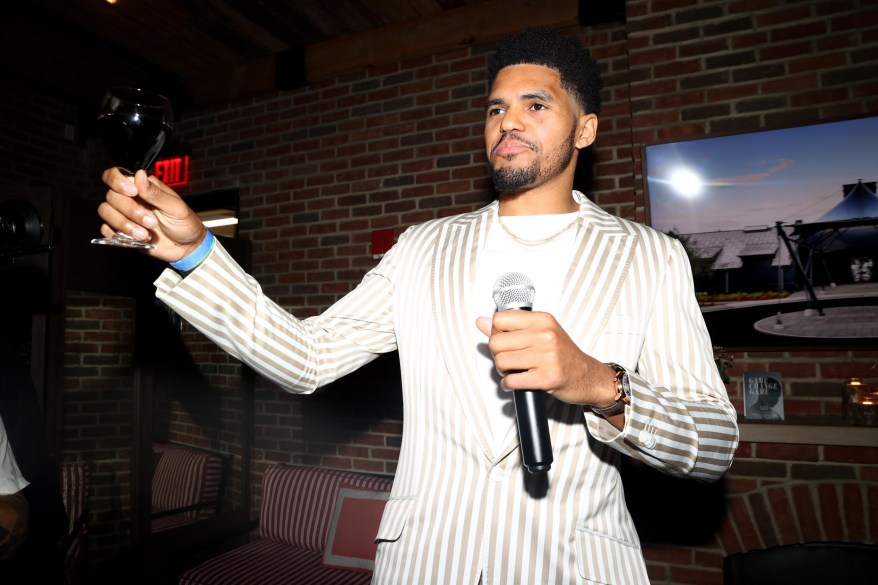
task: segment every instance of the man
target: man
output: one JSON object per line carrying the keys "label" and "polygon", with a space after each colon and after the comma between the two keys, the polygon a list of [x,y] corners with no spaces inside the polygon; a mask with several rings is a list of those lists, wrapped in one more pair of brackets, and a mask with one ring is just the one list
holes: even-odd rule
{"label": "man", "polygon": [[[358,287],[319,316],[299,321],[266,298],[254,280],[242,272],[173,191],[141,172],[132,183],[111,168],[103,176],[110,189],[100,209],[105,236],[119,230],[157,245],[151,254],[174,264],[157,280],[158,296],[221,346],[291,392],[308,393],[384,353],[398,349],[402,373],[405,424],[396,479],[379,530],[375,583],[523,584],[614,583],[629,585],[649,582],[637,535],[627,510],[618,471],[620,452],[675,475],[713,481],[728,469],[738,440],[735,416],[714,363],[710,341],[694,296],[687,256],[678,242],[646,227],[610,216],[571,188],[578,152],[595,141],[601,84],[598,66],[577,41],[550,31],[527,31],[501,43],[490,65],[485,131],[486,153],[499,200],[478,211],[412,226]],[[507,391],[516,389],[545,390],[554,461],[550,472],[532,474],[523,468]],[[495,311],[490,286],[509,269],[528,273],[536,287],[535,311]]]}
{"label": "man", "polygon": [[63,579],[63,558],[58,546],[69,525],[60,490],[57,463],[50,455],[46,443],[40,408],[29,370],[24,365],[14,344],[0,330],[0,583],[61,583]]}
{"label": "man", "polygon": [[29,510],[27,500],[21,492],[28,484],[18,467],[14,454],[8,440],[2,417],[0,417],[0,560],[9,558],[18,550],[27,535]]}

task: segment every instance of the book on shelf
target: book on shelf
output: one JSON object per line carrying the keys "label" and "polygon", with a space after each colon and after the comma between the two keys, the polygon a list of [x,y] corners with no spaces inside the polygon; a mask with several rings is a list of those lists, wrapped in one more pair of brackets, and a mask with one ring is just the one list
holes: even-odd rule
{"label": "book on shelf", "polygon": [[784,420],[784,407],[782,377],[780,372],[744,372],[744,418],[755,420],[773,420],[777,421]]}

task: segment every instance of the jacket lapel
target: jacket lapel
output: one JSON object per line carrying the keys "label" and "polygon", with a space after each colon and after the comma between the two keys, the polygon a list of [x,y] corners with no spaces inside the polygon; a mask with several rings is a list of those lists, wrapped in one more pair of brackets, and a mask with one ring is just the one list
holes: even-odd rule
{"label": "jacket lapel", "polygon": [[479,392],[479,383],[473,347],[475,324],[470,317],[470,297],[480,254],[484,247],[491,219],[496,213],[497,201],[473,213],[463,215],[443,225],[437,241],[437,248],[432,269],[432,303],[441,350],[454,391],[462,406],[462,412],[489,461],[493,456],[486,408]]}
{"label": "jacket lapel", "polygon": [[561,312],[556,318],[584,352],[591,353],[595,342],[605,327],[614,308],[632,260],[637,237],[624,229],[618,219],[604,211],[589,201],[581,193],[575,192],[581,206],[579,228],[577,232],[575,254],[566,277],[560,300]]}

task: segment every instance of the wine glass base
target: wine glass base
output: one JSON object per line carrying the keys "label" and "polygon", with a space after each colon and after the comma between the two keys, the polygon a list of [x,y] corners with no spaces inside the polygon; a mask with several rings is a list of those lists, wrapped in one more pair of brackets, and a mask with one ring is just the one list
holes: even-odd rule
{"label": "wine glass base", "polygon": [[138,240],[121,232],[116,232],[111,238],[96,238],[91,240],[91,244],[106,245],[126,248],[141,249],[155,249],[154,245]]}

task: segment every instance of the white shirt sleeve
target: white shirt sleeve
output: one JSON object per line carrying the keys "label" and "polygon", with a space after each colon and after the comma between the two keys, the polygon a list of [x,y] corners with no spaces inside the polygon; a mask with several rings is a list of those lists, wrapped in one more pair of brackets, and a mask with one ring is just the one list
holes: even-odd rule
{"label": "white shirt sleeve", "polygon": [[0,417],[0,495],[7,495],[16,493],[22,490],[29,484],[21,473],[6,434],[5,425]]}

